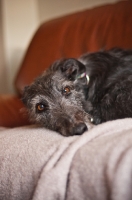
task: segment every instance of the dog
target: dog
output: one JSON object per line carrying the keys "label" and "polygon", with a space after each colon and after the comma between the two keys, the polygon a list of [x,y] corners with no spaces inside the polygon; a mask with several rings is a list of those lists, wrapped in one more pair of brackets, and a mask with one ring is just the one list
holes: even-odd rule
{"label": "dog", "polygon": [[80,135],[89,129],[94,125],[100,124],[107,121],[125,118],[132,117],[132,50],[125,50],[117,48],[101,51],[86,54],[77,59],[72,58],[59,60],[54,63],[37,78],[35,80],[31,85],[25,87],[22,100],[25,105],[26,105],[31,121],[41,125],[49,129],[56,131],[65,136]]}

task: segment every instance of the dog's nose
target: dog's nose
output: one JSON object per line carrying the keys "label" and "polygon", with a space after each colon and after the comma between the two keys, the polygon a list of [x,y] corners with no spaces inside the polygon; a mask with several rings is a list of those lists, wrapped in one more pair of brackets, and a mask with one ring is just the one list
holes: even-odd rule
{"label": "dog's nose", "polygon": [[84,133],[84,132],[88,130],[88,129],[85,123],[80,123],[76,125],[73,129],[73,133],[71,134],[76,135],[80,135]]}

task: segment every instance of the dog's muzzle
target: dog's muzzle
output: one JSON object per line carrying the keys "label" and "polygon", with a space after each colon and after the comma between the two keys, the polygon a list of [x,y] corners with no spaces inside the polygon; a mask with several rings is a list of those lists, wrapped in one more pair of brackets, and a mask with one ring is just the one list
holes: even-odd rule
{"label": "dog's muzzle", "polygon": [[89,130],[88,129],[85,123],[81,123],[77,124],[74,128],[73,126],[72,132],[72,135],[82,135],[85,131]]}

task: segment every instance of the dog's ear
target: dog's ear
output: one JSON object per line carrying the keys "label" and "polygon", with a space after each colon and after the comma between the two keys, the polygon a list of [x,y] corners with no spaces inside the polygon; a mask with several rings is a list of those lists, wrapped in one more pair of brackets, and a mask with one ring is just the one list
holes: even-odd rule
{"label": "dog's ear", "polygon": [[61,67],[61,71],[66,74],[64,75],[70,80],[74,81],[78,75],[79,75],[86,71],[85,67],[86,66],[82,64],[82,63],[75,59],[67,59],[67,61],[66,59]]}

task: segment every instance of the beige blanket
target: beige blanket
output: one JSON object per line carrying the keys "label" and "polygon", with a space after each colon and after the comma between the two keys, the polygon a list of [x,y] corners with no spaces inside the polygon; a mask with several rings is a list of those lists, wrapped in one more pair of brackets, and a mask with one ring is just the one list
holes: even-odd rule
{"label": "beige blanket", "polygon": [[54,132],[35,126],[22,127],[13,129],[0,129],[0,200],[79,200],[132,200],[132,119],[125,119],[123,120],[118,120],[102,124],[95,127],[81,136],[64,137]]}

